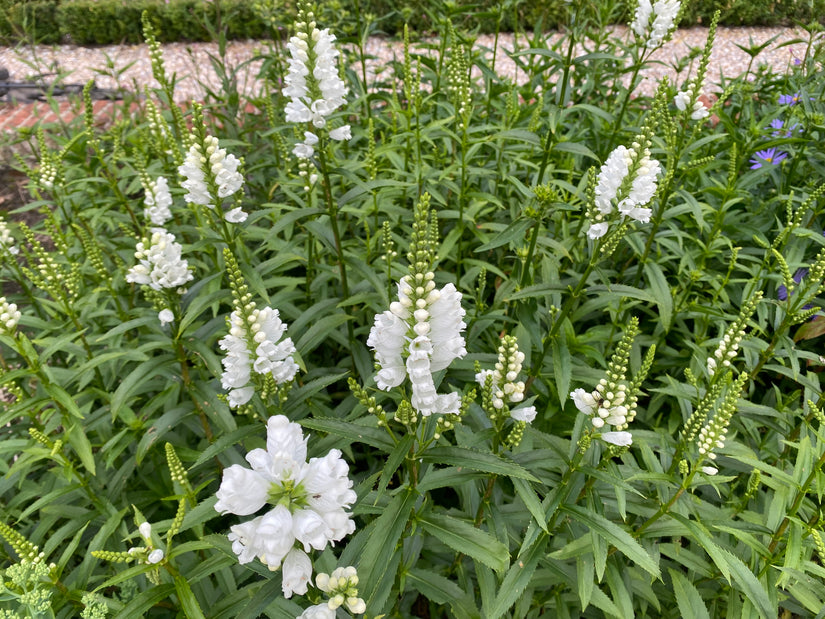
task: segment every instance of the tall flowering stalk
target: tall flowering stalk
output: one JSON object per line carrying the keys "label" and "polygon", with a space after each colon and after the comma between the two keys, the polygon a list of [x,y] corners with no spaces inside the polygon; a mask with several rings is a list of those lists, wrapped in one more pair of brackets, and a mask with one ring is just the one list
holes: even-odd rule
{"label": "tall flowering stalk", "polygon": [[241,564],[246,564],[257,558],[272,571],[282,569],[282,589],[285,597],[307,592],[312,572],[312,563],[308,554],[313,550],[322,550],[354,532],[355,525],[346,509],[357,499],[348,475],[348,466],[338,449],[333,449],[324,457],[307,459],[307,440],[300,426],[281,415],[268,419],[266,449],[254,449],[245,456],[252,470],[236,464],[225,469],[214,508],[219,512],[247,516],[257,513],[266,507],[267,512],[232,527],[228,537]]}
{"label": "tall flowering stalk", "polygon": [[423,415],[458,415],[461,407],[459,393],[437,394],[433,373],[447,368],[454,359],[463,357],[466,353],[462,332],[466,326],[462,319],[466,312],[461,306],[461,295],[451,283],[439,289],[435,285],[432,265],[435,255],[435,216],[430,217],[429,194],[424,194],[416,206],[413,227],[413,236],[408,255],[409,271],[398,284],[398,300],[390,304],[390,309],[376,316],[366,344],[374,350],[379,370],[375,377],[376,384],[380,389],[389,390],[402,384],[409,377],[412,390],[410,402],[414,410]]}
{"label": "tall flowering stalk", "polygon": [[251,298],[236,260],[229,249],[225,247],[224,254],[233,295],[233,311],[228,319],[229,333],[220,340],[219,345],[226,353],[222,361],[224,369],[221,378],[222,387],[228,391],[229,407],[236,408],[249,402],[256,390],[256,384],[263,398],[277,391],[279,385],[289,384],[299,368],[292,355],[297,351],[290,337],[282,338],[288,326],[280,320],[278,309],[267,307],[259,309]]}
{"label": "tall flowering stalk", "polygon": [[[332,193],[327,150],[328,140],[347,141],[351,139],[351,129],[348,123],[330,130],[329,117],[346,103],[347,88],[340,76],[337,61],[339,53],[334,45],[335,37],[329,30],[317,28],[314,14],[308,2],[302,0],[299,4],[294,36],[290,38],[287,47],[290,54],[288,74],[285,79],[284,95],[290,99],[285,108],[286,121],[302,125],[304,140],[296,145],[292,152],[299,158],[299,168],[305,184],[304,188],[308,195],[318,176],[310,171],[310,165],[317,153],[317,165],[323,180],[323,191],[331,226],[341,278],[342,297],[345,301],[349,296],[349,287],[338,219],[338,209]],[[354,349],[355,343],[353,324],[348,320],[347,329],[350,347]]]}
{"label": "tall flowering stalk", "polygon": [[658,48],[669,38],[676,26],[676,21],[681,5],[680,0],[657,0],[653,3],[649,0],[639,0],[631,25],[631,29],[640,41],[643,41],[645,46],[650,49]]}

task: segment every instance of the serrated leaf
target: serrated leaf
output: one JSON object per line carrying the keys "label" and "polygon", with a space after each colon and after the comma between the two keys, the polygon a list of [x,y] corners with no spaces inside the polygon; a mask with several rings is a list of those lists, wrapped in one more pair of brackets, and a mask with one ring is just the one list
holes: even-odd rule
{"label": "serrated leaf", "polygon": [[504,578],[492,606],[488,613],[488,619],[497,619],[506,613],[509,608],[518,600],[530,582],[540,559],[545,556],[545,549],[550,537],[546,535],[542,534],[528,550],[513,563]]}
{"label": "serrated leaf", "polygon": [[700,594],[690,581],[682,574],[673,569],[668,569],[671,578],[675,597],[682,617],[689,617],[695,619],[711,619]]}
{"label": "serrated leaf", "polygon": [[409,452],[415,440],[413,435],[408,434],[402,438],[389,455],[381,474],[376,494],[376,503],[383,494],[393,476]]}
{"label": "serrated leaf", "polygon": [[538,525],[546,532],[548,532],[547,525],[545,521],[545,517],[541,502],[536,493],[529,483],[522,479],[518,478],[511,478],[517,495],[522,501]]}
{"label": "serrated leaf", "polygon": [[477,528],[470,524],[449,516],[430,513],[418,518],[418,523],[423,529],[454,550],[464,554],[500,573],[507,568],[509,561],[509,552],[507,547],[490,534]]}
{"label": "serrated leaf", "polygon": [[410,489],[405,489],[393,498],[381,515],[375,520],[357,566],[360,582],[364,584],[363,590],[359,587],[359,592],[369,608],[371,603],[384,592],[379,591],[382,576],[387,572],[393,558],[400,551],[397,547],[402,534],[407,525],[413,508],[418,497],[417,493]]}
{"label": "serrated leaf", "polygon": [[91,443],[86,435],[82,425],[72,423],[67,432],[69,443],[72,447],[80,459],[84,467],[93,475],[95,475],[96,469]]}
{"label": "serrated leaf", "polygon": [[457,619],[473,619],[480,618],[480,614],[471,597],[454,582],[440,575],[424,569],[412,568],[406,574],[407,583],[413,587],[428,599],[437,604],[444,605],[449,604]]}
{"label": "serrated leaf", "polygon": [[354,442],[359,442],[373,446],[388,453],[392,452],[394,445],[384,429],[374,427],[364,426],[338,419],[328,418],[307,418],[298,422],[303,426],[314,430],[336,435]]}
{"label": "serrated leaf", "polygon": [[175,589],[182,609],[187,619],[206,619],[186,579],[178,573],[174,578]]}
{"label": "serrated leaf", "polygon": [[763,586],[751,570],[745,565],[743,561],[725,549],[720,549],[728,564],[732,576],[739,589],[752,604],[764,619],[774,619],[777,615],[777,608],[772,604],[768,595]]}
{"label": "serrated leaf", "polygon": [[661,268],[657,263],[648,261],[644,266],[644,271],[653,297],[657,306],[659,317],[665,330],[669,330],[671,324],[673,311],[673,300],[671,290],[666,278]]}
{"label": "serrated leaf", "polygon": [[421,456],[424,461],[453,466],[462,467],[494,474],[524,479],[530,481],[538,482],[539,480],[516,463],[512,461],[488,452],[483,452],[461,447],[446,446],[429,449]]}
{"label": "serrated leaf", "polygon": [[591,512],[581,507],[573,505],[561,505],[560,509],[574,516],[577,522],[583,524],[598,534],[646,571],[655,577],[661,578],[660,570],[656,562],[639,543],[626,531],[616,524],[597,514]]}

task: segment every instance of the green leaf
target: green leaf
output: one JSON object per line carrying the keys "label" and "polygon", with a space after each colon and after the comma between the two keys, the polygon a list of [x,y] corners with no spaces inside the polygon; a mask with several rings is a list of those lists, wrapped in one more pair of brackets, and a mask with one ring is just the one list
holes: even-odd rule
{"label": "green leaf", "polygon": [[648,262],[643,266],[652,295],[655,300],[660,318],[665,331],[669,330],[671,323],[673,311],[673,300],[671,290],[666,278],[660,266],[654,262]]}
{"label": "green leaf", "polygon": [[750,569],[745,565],[743,561],[725,549],[720,549],[727,562],[733,579],[748,600],[753,604],[756,609],[764,619],[773,619],[777,617],[777,608],[772,604],[768,595],[765,589]]}
{"label": "green leaf", "polygon": [[657,563],[629,533],[614,523],[599,515],[588,511],[581,507],[573,505],[561,505],[560,509],[574,516],[575,520],[591,529],[646,571],[655,577],[660,578],[661,574]]}
{"label": "green leaf", "polygon": [[545,521],[545,517],[541,502],[532,486],[524,480],[519,478],[512,478],[512,482],[517,495],[525,505],[538,525],[546,532],[548,532],[547,525]]}
{"label": "green leaf", "polygon": [[497,619],[506,613],[509,608],[517,601],[531,581],[539,561],[545,554],[545,549],[549,539],[547,535],[541,534],[534,544],[524,554],[519,556],[518,560],[514,561],[503,580],[493,604],[487,615],[487,619]]}
{"label": "green leaf", "polygon": [[297,350],[304,356],[315,349],[325,340],[330,338],[333,331],[341,325],[352,319],[349,315],[341,313],[325,315],[323,318],[313,323],[311,327],[304,332],[295,344]]}
{"label": "green leaf", "polygon": [[424,461],[467,468],[484,472],[537,482],[540,481],[516,463],[504,458],[488,452],[483,452],[461,447],[447,446],[429,449],[421,456]]}
{"label": "green leaf", "polygon": [[481,530],[468,523],[449,516],[429,513],[418,518],[418,524],[426,531],[454,550],[467,555],[473,559],[486,565],[497,572],[501,572],[507,568],[509,561],[509,552],[507,547],[489,533]]}
{"label": "green leaf", "polygon": [[206,619],[186,579],[181,574],[176,574],[174,578],[175,587],[181,607],[187,619]]}
{"label": "green leaf", "polygon": [[389,453],[393,452],[394,446],[386,431],[377,427],[371,427],[331,418],[310,418],[299,421],[303,427],[336,435],[351,441],[367,444]]}
{"label": "green leaf", "polygon": [[681,573],[673,569],[668,569],[669,573],[671,577],[673,586],[674,594],[682,617],[689,617],[695,619],[711,619],[700,594],[690,581]]}
{"label": "green leaf", "polygon": [[57,403],[67,412],[76,418],[83,419],[83,416],[77,405],[69,394],[59,385],[51,383],[45,383],[43,386],[45,389],[54,400]]}
{"label": "green leaf", "polygon": [[[359,583],[360,596],[366,601],[368,608],[373,608],[370,603],[387,591],[381,591],[381,584],[395,554],[400,553],[399,540],[408,523],[412,510],[418,498],[418,494],[410,489],[405,489],[395,496],[381,515],[374,521],[374,525],[363,531],[368,537],[357,566],[360,583],[363,583],[363,590]],[[394,582],[394,573],[389,576],[389,583]],[[380,609],[374,609],[377,613]]]}
{"label": "green leaf", "polygon": [[413,435],[408,434],[398,443],[390,454],[382,471],[376,495],[376,502],[382,496],[394,474],[404,460],[411,448],[415,440]]}
{"label": "green leaf", "polygon": [[96,469],[91,443],[86,435],[83,427],[79,424],[72,423],[67,432],[69,443],[72,447],[80,459],[84,467],[93,475],[95,475]]}
{"label": "green leaf", "polygon": [[440,575],[424,569],[412,568],[406,574],[407,583],[413,587],[428,599],[437,604],[444,605],[449,604],[457,619],[477,619],[481,616],[472,598],[454,582]]}
{"label": "green leaf", "polygon": [[515,241],[519,241],[523,242],[526,233],[536,223],[534,219],[525,218],[516,220],[499,233],[488,242],[475,249],[476,253],[484,252]]}
{"label": "green leaf", "polygon": [[140,593],[130,600],[114,617],[114,619],[142,619],[150,609],[163,600],[167,599],[175,590],[174,584],[163,584],[148,589]]}

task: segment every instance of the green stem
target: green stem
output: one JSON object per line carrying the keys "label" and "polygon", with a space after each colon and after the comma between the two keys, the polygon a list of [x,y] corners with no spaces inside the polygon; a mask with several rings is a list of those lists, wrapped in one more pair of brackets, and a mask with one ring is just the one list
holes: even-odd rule
{"label": "green stem", "polygon": [[[326,157],[326,143],[318,150],[320,167],[322,172],[324,189],[324,195],[331,224],[341,279],[342,295],[342,301],[346,302],[350,296],[348,283],[346,266],[342,246],[338,223],[338,215],[337,206],[332,196],[331,184]],[[351,352],[355,350],[355,344],[354,329],[351,321],[347,320],[347,327],[348,339]]]}

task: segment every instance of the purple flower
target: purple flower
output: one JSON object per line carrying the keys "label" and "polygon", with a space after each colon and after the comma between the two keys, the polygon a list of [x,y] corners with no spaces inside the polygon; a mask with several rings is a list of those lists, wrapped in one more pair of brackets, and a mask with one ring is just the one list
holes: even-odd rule
{"label": "purple flower", "polygon": [[775,165],[777,164],[787,157],[787,153],[781,151],[777,151],[776,148],[771,148],[764,150],[755,152],[755,158],[750,159],[751,169],[758,169],[762,167],[764,162]]}
{"label": "purple flower", "polygon": [[794,58],[793,61],[794,65],[798,66],[802,64],[802,60],[799,58]]}
{"label": "purple flower", "polygon": [[797,122],[784,129],[783,128],[785,122],[779,119],[774,119],[769,126],[773,129],[772,136],[776,137],[781,136],[788,138],[795,132],[801,133],[802,129]]}
{"label": "purple flower", "polygon": [[780,95],[779,100],[779,104],[783,105],[785,104],[790,105],[794,105],[800,102],[801,98],[799,92],[792,95]]}
{"label": "purple flower", "polygon": [[[793,277],[793,280],[798,286],[807,274],[808,274],[809,270],[808,268],[799,268],[795,273]],[[777,290],[777,296],[780,301],[786,301],[788,297],[788,291],[785,285],[781,284]],[[809,305],[802,309],[808,309],[813,306]],[[793,293],[791,291],[791,296]]]}

